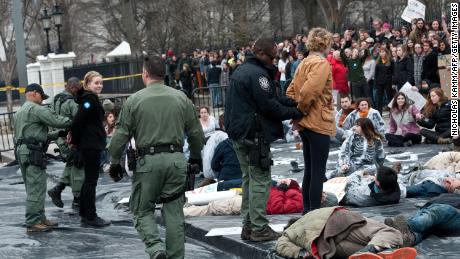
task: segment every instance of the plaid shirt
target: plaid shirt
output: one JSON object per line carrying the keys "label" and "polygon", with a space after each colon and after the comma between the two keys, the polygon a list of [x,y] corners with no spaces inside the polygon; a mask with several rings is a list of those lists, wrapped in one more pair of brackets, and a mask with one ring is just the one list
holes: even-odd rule
{"label": "plaid shirt", "polygon": [[420,55],[421,56],[415,54],[414,57],[414,77],[415,85],[419,87],[421,83],[422,78],[421,77],[422,72],[423,68],[423,62],[425,58],[425,56],[424,54]]}

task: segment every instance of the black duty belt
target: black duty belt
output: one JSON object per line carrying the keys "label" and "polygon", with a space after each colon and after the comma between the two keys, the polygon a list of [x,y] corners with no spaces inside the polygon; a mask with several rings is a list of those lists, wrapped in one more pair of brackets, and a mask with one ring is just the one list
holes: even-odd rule
{"label": "black duty belt", "polygon": [[139,157],[142,157],[146,155],[153,155],[161,153],[168,153],[183,152],[183,148],[182,147],[171,144],[161,144],[163,145],[152,146],[150,147],[138,148],[137,151]]}
{"label": "black duty belt", "polygon": [[23,145],[45,145],[45,143],[40,141],[38,141],[34,139],[27,138],[25,139],[18,139],[16,142],[16,144],[17,146],[25,144]]}

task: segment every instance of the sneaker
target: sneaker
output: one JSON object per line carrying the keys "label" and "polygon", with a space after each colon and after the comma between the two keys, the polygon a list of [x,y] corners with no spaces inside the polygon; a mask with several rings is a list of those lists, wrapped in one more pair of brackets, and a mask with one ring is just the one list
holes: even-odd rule
{"label": "sneaker", "polygon": [[43,232],[47,232],[51,230],[52,229],[51,227],[46,225],[42,223],[39,223],[27,228],[27,233],[32,233]]}
{"label": "sneaker", "polygon": [[381,252],[378,253],[379,256],[384,259],[415,259],[417,254],[417,250],[411,247],[404,247],[406,248],[402,248],[393,250],[385,250]]}
{"label": "sneaker", "polygon": [[56,227],[58,226],[58,222],[49,220],[47,219],[46,219],[41,223],[43,224],[50,227]]}
{"label": "sneaker", "polygon": [[82,217],[81,219],[81,223],[84,225],[86,225],[96,227],[103,227],[108,226],[112,223],[109,221],[107,221],[97,216],[97,217],[93,218],[95,219],[90,220]]}
{"label": "sneaker", "polygon": [[63,208],[64,206],[63,202],[61,198],[61,194],[62,190],[59,185],[57,185],[51,189],[47,192],[52,201],[54,205],[60,208]]}
{"label": "sneaker", "polygon": [[150,259],[165,259],[167,258],[166,253],[165,251],[160,250],[155,252],[150,256]]}
{"label": "sneaker", "polygon": [[276,232],[268,225],[267,225],[260,230],[253,230],[251,231],[250,240],[255,242],[266,241],[277,240],[281,235],[280,233]]}
{"label": "sneaker", "polygon": [[250,240],[252,229],[251,231],[251,226],[249,224],[245,224],[244,226],[243,224],[241,235],[241,239],[244,240]]}
{"label": "sneaker", "polygon": [[437,143],[440,144],[450,144],[452,143],[452,139],[450,138],[443,138],[439,137],[437,140]]}
{"label": "sneaker", "polygon": [[397,215],[396,217],[390,218],[392,217],[384,219],[384,224],[386,225],[394,228],[401,232],[403,240],[403,247],[409,247],[415,245],[415,236],[409,228],[409,227],[405,218],[401,215]]}
{"label": "sneaker", "polygon": [[376,254],[369,252],[358,252],[348,257],[348,259],[382,259],[382,257]]}

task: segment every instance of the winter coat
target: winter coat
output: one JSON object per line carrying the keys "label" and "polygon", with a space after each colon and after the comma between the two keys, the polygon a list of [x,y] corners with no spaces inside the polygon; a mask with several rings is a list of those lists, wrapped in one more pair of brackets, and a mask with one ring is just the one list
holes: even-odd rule
{"label": "winter coat", "polygon": [[286,96],[298,103],[298,108],[304,115],[299,122],[300,126],[321,134],[332,136],[336,134],[334,114],[335,110],[333,106],[332,87],[332,77],[330,64],[326,59],[315,54],[310,54],[307,58],[303,59],[297,70],[296,74],[286,92]]}
{"label": "winter coat", "polygon": [[206,143],[202,150],[203,166],[203,171],[205,178],[210,178],[212,179],[217,178],[217,172],[213,171],[211,164],[216,149],[219,144],[228,138],[228,136],[225,132],[218,130],[212,133]]}
{"label": "winter coat", "polygon": [[242,173],[240,165],[231,140],[227,138],[218,144],[214,152],[211,163],[211,167],[215,174],[218,181],[223,181],[237,179],[242,179]]}
{"label": "winter coat", "polygon": [[336,90],[340,93],[344,94],[348,94],[349,91],[348,86],[348,81],[347,76],[348,70],[347,68],[341,61],[334,58],[330,55],[328,58],[329,63],[330,61],[333,81],[333,89]]}
{"label": "winter coat", "polygon": [[404,57],[403,59],[398,59],[395,63],[394,61],[393,78],[393,84],[397,86],[399,90],[400,89],[401,89],[403,85],[408,81],[411,85],[415,85],[414,78],[414,68],[413,59],[408,57]]}
{"label": "winter coat", "polygon": [[355,59],[349,58],[345,55],[344,49],[342,49],[340,53],[341,58],[343,63],[345,64],[348,69],[348,78],[350,82],[361,82],[366,80],[365,75],[364,77],[363,65],[365,62],[369,53],[367,49],[364,53],[364,55]]}
{"label": "winter coat", "polygon": [[373,177],[367,176],[368,177],[363,176],[362,171],[355,172],[347,177],[346,194],[344,198],[344,203],[348,205],[352,205],[361,207],[376,206],[390,204],[394,204],[399,203],[400,198],[406,198],[406,187],[398,178],[398,188],[392,191],[385,193],[376,193],[374,188],[375,184]]}
{"label": "winter coat", "polygon": [[440,80],[438,72],[438,53],[436,48],[435,48],[427,55],[425,57],[423,61],[421,78],[422,80],[427,79],[434,83],[440,83]]}
{"label": "winter coat", "polygon": [[[385,133],[385,123],[383,119],[378,111],[372,108],[370,108],[368,113],[367,118],[371,120],[376,131],[382,135],[383,137]],[[355,110],[348,115],[343,124],[342,128],[345,130],[351,130],[355,124],[356,120],[360,118],[359,115],[359,111]]]}
{"label": "winter coat", "polygon": [[292,180],[286,192],[278,189],[277,186],[271,187],[270,194],[266,210],[267,214],[282,214],[299,213],[303,211],[302,195],[301,190],[299,185],[296,181]]}
{"label": "winter coat", "polygon": [[106,147],[106,133],[103,125],[104,119],[104,110],[97,95],[92,92],[83,89],[79,91],[76,102],[78,103],[78,110],[75,116],[71,127],[72,137],[71,142],[80,149],[85,149],[104,150]]}
{"label": "winter coat", "polygon": [[416,119],[415,116],[420,112],[414,105],[410,105],[405,111],[401,111],[398,109],[390,109],[390,116],[389,129],[388,133],[393,134],[404,136],[409,133],[418,134],[420,133],[420,129],[416,123]]}
{"label": "winter coat", "polygon": [[430,118],[425,117],[424,119],[418,121],[419,125],[426,128],[431,129],[434,127],[436,132],[441,133],[450,130],[451,126],[451,105],[449,100],[447,100],[439,106],[438,106],[436,110]]}
{"label": "winter coat", "polygon": [[375,81],[376,85],[391,85],[392,83],[393,66],[393,62],[392,60],[390,61],[389,59],[390,64],[389,65],[383,64],[379,62],[376,63],[375,74]]}
{"label": "winter coat", "polygon": [[[342,145],[339,152],[338,166],[337,176],[343,173],[346,175],[349,175],[354,172],[360,170],[364,170],[371,174],[375,174],[377,164],[382,166],[385,159],[385,153],[383,148],[383,144],[380,140],[376,139],[373,140],[374,142],[372,146],[369,146],[367,139],[355,133],[348,136]],[[343,165],[348,165],[349,169],[345,172],[341,172],[339,168]],[[336,175],[332,175],[327,178],[333,178]]]}
{"label": "winter coat", "polygon": [[455,173],[460,172],[460,152],[444,152],[435,156],[429,160],[424,164],[424,168],[428,169],[441,170],[447,170],[447,171]]}

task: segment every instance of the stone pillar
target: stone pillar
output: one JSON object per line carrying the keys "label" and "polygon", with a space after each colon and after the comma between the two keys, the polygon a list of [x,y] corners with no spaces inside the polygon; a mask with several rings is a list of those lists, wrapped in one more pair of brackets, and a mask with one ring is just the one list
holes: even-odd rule
{"label": "stone pillar", "polygon": [[32,63],[27,65],[27,72],[28,84],[34,83],[41,84],[40,79],[40,63],[38,62],[34,63]]}
{"label": "stone pillar", "polygon": [[64,67],[71,67],[76,56],[74,52],[68,52],[70,53],[62,54],[56,54],[52,53],[48,55],[49,59],[51,62],[51,71],[53,83],[53,96],[63,91],[65,86]]}
{"label": "stone pillar", "polygon": [[[52,97],[54,96],[53,87],[52,71],[51,66],[52,66],[51,62],[47,56],[46,56],[41,55],[37,56],[37,61],[40,65],[41,86],[43,87],[44,91],[48,96]],[[49,101],[49,99],[44,101],[44,103],[50,102]]]}

